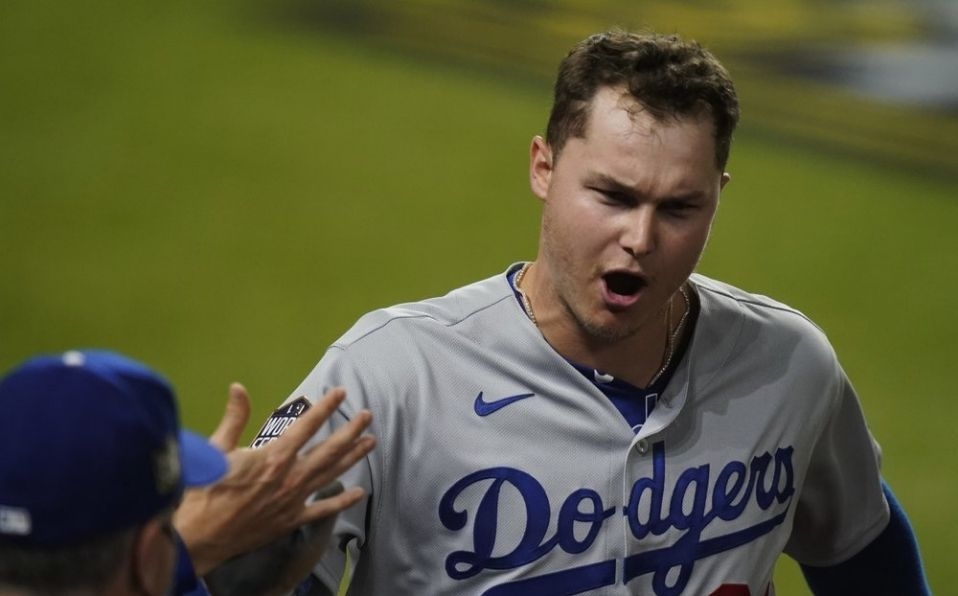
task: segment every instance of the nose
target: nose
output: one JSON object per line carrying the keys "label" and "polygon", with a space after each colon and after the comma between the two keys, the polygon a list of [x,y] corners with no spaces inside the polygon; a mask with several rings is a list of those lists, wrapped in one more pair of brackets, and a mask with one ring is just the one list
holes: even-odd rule
{"label": "nose", "polygon": [[626,220],[621,236],[621,244],[624,250],[634,258],[654,252],[656,245],[656,220],[654,208],[650,205],[642,205],[631,212]]}

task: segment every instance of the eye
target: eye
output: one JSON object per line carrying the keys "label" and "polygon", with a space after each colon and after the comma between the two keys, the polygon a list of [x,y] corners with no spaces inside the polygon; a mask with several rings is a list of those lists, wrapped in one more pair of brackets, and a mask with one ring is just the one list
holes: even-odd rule
{"label": "eye", "polygon": [[613,205],[630,206],[635,204],[635,200],[628,194],[622,191],[607,189],[599,187],[595,187],[590,189],[601,195],[604,202]]}
{"label": "eye", "polygon": [[697,207],[694,203],[678,200],[674,200],[672,201],[666,201],[660,204],[659,209],[667,215],[672,217],[681,218],[689,216]]}

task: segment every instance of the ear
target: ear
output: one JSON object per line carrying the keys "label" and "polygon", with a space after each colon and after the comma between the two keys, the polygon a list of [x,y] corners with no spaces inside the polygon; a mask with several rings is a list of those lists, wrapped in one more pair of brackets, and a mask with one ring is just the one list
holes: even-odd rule
{"label": "ear", "polygon": [[544,201],[547,197],[553,171],[553,154],[551,148],[543,138],[537,135],[532,140],[530,151],[530,163],[529,167],[530,185],[532,191],[535,196]]}
{"label": "ear", "polygon": [[720,185],[720,190],[724,189],[726,185],[730,182],[731,178],[731,177],[730,173],[726,172],[725,171],[722,175]]}
{"label": "ear", "polygon": [[167,594],[171,586],[177,557],[176,540],[172,528],[171,521],[161,517],[155,517],[143,525],[136,533],[132,547],[131,559],[133,580],[137,587],[144,593],[162,595]]}

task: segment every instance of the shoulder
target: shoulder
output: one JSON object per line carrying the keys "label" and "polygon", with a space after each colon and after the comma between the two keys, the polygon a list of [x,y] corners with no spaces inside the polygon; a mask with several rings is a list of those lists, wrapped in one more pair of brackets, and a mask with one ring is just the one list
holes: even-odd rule
{"label": "shoulder", "polygon": [[757,362],[769,360],[801,367],[807,371],[809,367],[830,374],[837,372],[838,366],[836,355],[823,330],[801,311],[764,295],[753,293],[695,273],[690,280],[700,299],[700,314],[695,336],[702,336],[706,341],[725,346],[729,351],[729,358],[745,358]]}
{"label": "shoulder", "polygon": [[511,304],[512,291],[504,272],[453,290],[443,296],[396,305],[372,311],[364,315],[345,333],[333,343],[332,348],[349,351],[367,349],[375,345],[407,340],[412,336],[423,334],[461,333],[466,331],[476,319],[488,319],[498,309],[514,309],[515,305]]}
{"label": "shoulder", "polygon": [[699,274],[694,274],[689,280],[697,291],[705,313],[709,316],[728,322],[739,320],[743,323],[765,327],[786,333],[791,332],[809,335],[824,339],[824,331],[801,311],[793,307],[761,294],[749,292],[729,284],[715,280]]}
{"label": "shoulder", "polygon": [[366,314],[329,347],[316,365],[290,396],[318,396],[334,385],[346,388],[348,401],[367,407],[366,400],[395,400],[396,392],[413,393],[414,389],[432,383],[435,379],[432,371],[472,370],[480,359],[517,358],[525,353],[516,337],[539,337],[516,299],[506,276],[508,271],[456,289],[443,296],[379,309]]}

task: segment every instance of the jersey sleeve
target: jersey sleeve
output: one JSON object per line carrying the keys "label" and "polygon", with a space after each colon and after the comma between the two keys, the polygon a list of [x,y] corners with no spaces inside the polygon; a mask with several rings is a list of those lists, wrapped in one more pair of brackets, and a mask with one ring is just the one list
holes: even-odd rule
{"label": "jersey sleeve", "polygon": [[784,551],[802,565],[827,566],[843,562],[860,551],[882,532],[889,520],[889,509],[882,490],[880,471],[881,450],[868,428],[856,393],[847,377],[836,363],[836,381],[831,412],[813,448],[797,507],[791,536]]}
{"label": "jersey sleeve", "polygon": [[[368,511],[377,495],[374,469],[378,467],[379,456],[375,451],[342,474],[340,480],[346,488],[358,486],[363,488],[365,495],[362,501],[340,513],[335,523],[327,551],[313,572],[332,594],[336,594],[344,575],[349,577],[360,559],[367,532]],[[370,402],[369,375],[360,375],[345,350],[333,346],[291,395],[288,401],[304,396],[313,403],[327,391],[335,387],[343,387],[346,391],[346,398],[339,409],[311,440],[303,448],[308,449],[326,438],[347,422],[361,409],[378,410]],[[379,435],[375,416],[368,432],[375,436]]]}
{"label": "jersey sleeve", "polygon": [[889,486],[885,482],[883,490],[890,509],[890,521],[878,537],[860,552],[839,565],[824,567],[800,566],[806,581],[816,596],[843,596],[849,594],[894,594],[904,596],[929,596],[931,592],[923,567],[916,537],[907,516]]}

